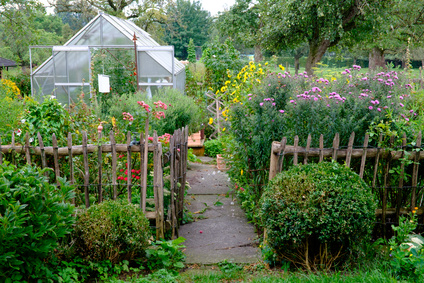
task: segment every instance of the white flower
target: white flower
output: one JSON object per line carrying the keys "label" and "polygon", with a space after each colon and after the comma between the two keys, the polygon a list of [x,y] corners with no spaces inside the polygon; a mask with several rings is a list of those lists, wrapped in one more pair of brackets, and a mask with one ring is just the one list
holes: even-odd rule
{"label": "white flower", "polygon": [[29,140],[29,141],[31,144],[34,140],[35,139],[31,137]]}
{"label": "white flower", "polygon": [[26,121],[27,120],[23,119],[22,118],[21,123],[25,123]]}

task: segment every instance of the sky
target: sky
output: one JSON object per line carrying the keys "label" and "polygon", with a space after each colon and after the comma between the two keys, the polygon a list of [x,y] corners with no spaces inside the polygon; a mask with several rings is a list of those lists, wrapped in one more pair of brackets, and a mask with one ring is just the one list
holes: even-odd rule
{"label": "sky", "polygon": [[[215,16],[217,15],[219,11],[223,11],[231,7],[235,2],[235,0],[199,0],[202,5],[203,10],[208,10],[211,14],[211,16]],[[47,4],[47,0],[38,0],[42,3],[46,5]]]}

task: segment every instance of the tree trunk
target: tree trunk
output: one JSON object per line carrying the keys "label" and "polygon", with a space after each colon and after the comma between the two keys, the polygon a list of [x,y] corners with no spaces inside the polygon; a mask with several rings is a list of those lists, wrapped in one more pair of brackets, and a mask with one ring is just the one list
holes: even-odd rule
{"label": "tree trunk", "polygon": [[355,56],[353,59],[353,65],[357,65],[357,59]]}
{"label": "tree trunk", "polygon": [[309,41],[309,54],[307,59],[305,68],[308,75],[312,75],[313,74],[313,70],[312,68],[316,66],[316,65],[322,58],[326,51],[330,46],[330,41],[328,40],[324,40],[320,41],[316,40],[313,40]]}
{"label": "tree trunk", "polygon": [[370,51],[369,56],[369,68],[370,70],[374,70],[377,68],[383,68],[385,67],[385,63],[384,50],[377,47],[375,47]]}
{"label": "tree trunk", "polygon": [[300,58],[295,56],[294,69],[295,67],[295,74],[298,75],[298,73],[300,65]]}
{"label": "tree trunk", "polygon": [[263,61],[263,56],[261,46],[262,45],[258,44],[254,46],[255,51],[254,58],[256,63]]}
{"label": "tree trunk", "polygon": [[424,59],[420,60],[422,61],[422,68],[424,68]]}

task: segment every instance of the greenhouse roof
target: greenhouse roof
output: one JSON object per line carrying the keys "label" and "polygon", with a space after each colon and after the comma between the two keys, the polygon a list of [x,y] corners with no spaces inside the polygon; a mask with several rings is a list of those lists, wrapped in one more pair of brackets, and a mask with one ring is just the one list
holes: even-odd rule
{"label": "greenhouse roof", "polygon": [[13,67],[17,66],[16,62],[0,57],[0,67]]}
{"label": "greenhouse roof", "polygon": [[[70,47],[82,46],[93,47],[108,47],[112,46],[116,48],[132,46],[134,44],[133,40],[134,34],[137,36],[137,48],[150,47],[160,47],[161,45],[154,40],[148,33],[133,23],[132,21],[119,18],[104,13],[100,13],[93,19],[67,42],[63,45]],[[180,61],[174,58],[174,60],[170,60],[169,53],[163,52],[148,52],[150,56],[164,68],[171,73],[174,66],[174,74],[177,74],[183,71],[185,67]],[[45,65],[51,58],[49,58],[33,73],[35,73]]]}

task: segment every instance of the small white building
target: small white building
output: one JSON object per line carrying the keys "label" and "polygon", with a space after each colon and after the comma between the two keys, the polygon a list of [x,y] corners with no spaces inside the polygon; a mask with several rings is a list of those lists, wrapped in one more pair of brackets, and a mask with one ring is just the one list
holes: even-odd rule
{"label": "small white building", "polygon": [[[174,58],[174,51],[173,46],[161,46],[146,32],[130,21],[118,18],[104,13],[100,13],[66,43],[62,46],[52,46],[52,55],[36,69],[31,71],[31,89],[33,97],[40,101],[47,95],[53,95],[62,103],[68,105],[77,100],[78,95],[83,91],[87,94],[91,92],[91,71],[90,67],[93,53],[100,49],[131,49],[135,58],[135,50],[133,38],[136,34],[137,57],[138,65],[137,72],[139,84],[139,88],[150,93],[155,92],[158,88],[165,87],[177,88],[184,92],[185,84],[185,67],[181,62]],[[29,50],[36,48],[41,48],[41,46],[33,46]],[[108,75],[108,70],[104,70],[104,75]]]}

